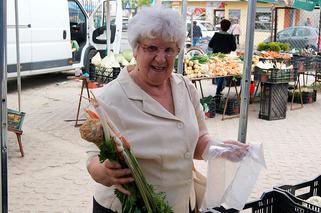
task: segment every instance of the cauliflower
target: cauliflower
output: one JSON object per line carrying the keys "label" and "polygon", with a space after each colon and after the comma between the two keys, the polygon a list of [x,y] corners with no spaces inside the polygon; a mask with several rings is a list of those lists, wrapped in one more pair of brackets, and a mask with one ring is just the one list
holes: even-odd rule
{"label": "cauliflower", "polygon": [[321,207],[321,197],[319,196],[313,196],[309,198],[305,201],[316,206]]}

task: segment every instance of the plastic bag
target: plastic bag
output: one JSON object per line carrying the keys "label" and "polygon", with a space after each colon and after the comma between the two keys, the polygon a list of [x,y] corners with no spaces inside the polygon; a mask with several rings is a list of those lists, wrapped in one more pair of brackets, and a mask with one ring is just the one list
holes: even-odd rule
{"label": "plastic bag", "polygon": [[[217,207],[222,206],[227,209],[232,208],[239,210],[243,209],[244,206],[256,182],[258,176],[262,168],[266,166],[263,153],[263,148],[262,144],[251,144],[245,157],[239,162],[229,161],[221,157],[219,150],[217,149],[213,152],[209,152],[207,175],[207,185],[203,202],[202,209]],[[220,148],[224,150],[224,147]]]}

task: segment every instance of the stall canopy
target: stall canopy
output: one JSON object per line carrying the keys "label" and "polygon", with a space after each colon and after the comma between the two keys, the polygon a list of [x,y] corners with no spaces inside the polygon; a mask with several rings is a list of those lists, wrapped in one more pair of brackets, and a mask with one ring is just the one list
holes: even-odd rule
{"label": "stall canopy", "polygon": [[309,11],[311,11],[316,7],[314,6],[320,5],[321,0],[259,0],[259,2],[264,2],[278,4],[284,6],[293,8],[297,9],[301,9]]}

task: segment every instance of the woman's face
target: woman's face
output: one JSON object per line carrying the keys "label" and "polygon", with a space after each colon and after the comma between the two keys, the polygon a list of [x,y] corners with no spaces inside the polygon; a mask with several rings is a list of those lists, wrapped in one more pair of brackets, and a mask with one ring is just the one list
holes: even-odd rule
{"label": "woman's face", "polygon": [[175,58],[179,52],[179,48],[175,42],[164,41],[161,39],[155,38],[157,39],[142,39],[138,44],[137,49],[135,53],[135,57],[137,64],[138,68],[138,72],[139,78],[149,85],[157,86],[163,84],[170,77],[173,70]]}

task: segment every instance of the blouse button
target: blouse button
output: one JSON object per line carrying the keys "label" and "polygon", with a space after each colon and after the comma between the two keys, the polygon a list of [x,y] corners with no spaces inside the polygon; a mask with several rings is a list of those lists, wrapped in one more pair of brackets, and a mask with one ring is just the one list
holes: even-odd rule
{"label": "blouse button", "polygon": [[183,123],[181,122],[180,121],[177,125],[178,128],[181,129],[183,128]]}
{"label": "blouse button", "polygon": [[191,153],[190,152],[186,152],[184,156],[186,159],[190,159],[191,157]]}

